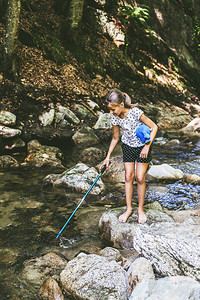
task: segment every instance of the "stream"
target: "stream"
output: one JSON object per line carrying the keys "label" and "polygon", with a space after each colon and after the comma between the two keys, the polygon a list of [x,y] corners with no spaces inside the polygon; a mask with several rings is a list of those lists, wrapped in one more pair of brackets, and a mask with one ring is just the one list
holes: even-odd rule
{"label": "stream", "polygon": [[[0,187],[1,193],[0,202],[1,206],[0,219],[0,295],[2,300],[7,299],[26,299],[30,300],[35,299],[39,299],[37,295],[38,291],[31,283],[26,281],[23,276],[23,264],[25,260],[38,256],[44,255],[48,252],[53,251],[65,256],[69,260],[81,251],[94,252],[106,246],[106,243],[100,239],[98,229],[98,221],[103,212],[111,208],[123,206],[125,205],[124,185],[118,185],[114,186],[113,183],[106,182],[106,190],[103,194],[96,196],[89,195],[69,223],[63,232],[60,238],[56,239],[57,234],[84,195],[82,194],[69,191],[63,188],[56,188],[52,189],[44,188],[42,181],[45,176],[50,173],[61,173],[62,171],[53,169],[19,169],[3,170],[0,171]],[[186,183],[178,180],[177,182],[147,183],[146,198],[146,203],[157,201],[165,207],[175,210],[180,210],[199,205],[200,199],[200,186]],[[200,142],[195,145],[183,143],[172,148],[166,148],[160,145],[155,145],[153,152],[153,164],[159,164],[166,163],[174,167],[182,170],[186,175],[191,174],[200,175]],[[136,205],[137,195],[135,187],[133,198]]]}

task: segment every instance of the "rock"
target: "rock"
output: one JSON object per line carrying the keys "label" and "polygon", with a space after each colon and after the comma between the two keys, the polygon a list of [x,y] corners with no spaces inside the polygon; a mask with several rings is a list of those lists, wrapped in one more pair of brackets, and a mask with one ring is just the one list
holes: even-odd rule
{"label": "rock", "polygon": [[4,156],[0,156],[0,168],[18,167],[19,167],[19,165],[18,161],[14,158],[8,155],[2,155]]}
{"label": "rock", "polygon": [[20,138],[14,138],[13,143],[13,145],[16,145],[13,147],[18,148],[22,148],[26,146],[26,143]]}
{"label": "rock", "polygon": [[55,122],[56,126],[57,126],[63,129],[66,128],[71,127],[71,124],[65,119],[65,115],[63,113],[57,112],[55,114]]}
{"label": "rock", "polygon": [[39,119],[43,126],[46,126],[51,125],[54,119],[55,113],[55,111],[53,103],[52,102],[49,106],[49,111],[45,112],[39,116]]}
{"label": "rock", "polygon": [[4,138],[8,138],[15,137],[21,135],[21,130],[7,127],[5,126],[0,125],[0,136],[2,136]]}
{"label": "rock", "polygon": [[188,128],[189,126],[189,128],[192,127],[195,132],[196,130],[200,129],[200,118],[196,118],[194,119],[184,128]]}
{"label": "rock", "polygon": [[84,254],[79,255],[68,263],[65,269],[61,272],[60,276],[60,280],[65,293],[77,299],[100,299],[113,300],[118,299],[123,300],[127,300],[127,288],[126,273],[123,269],[118,263],[113,260],[111,261],[104,257],[98,255],[92,254],[88,255]]}
{"label": "rock", "polygon": [[60,300],[64,300],[64,294],[63,296],[62,291],[58,284],[56,280],[52,278],[47,278],[44,282],[40,288],[39,293],[38,295],[40,299],[45,300],[53,300],[51,299]]}
{"label": "rock", "polygon": [[122,260],[122,256],[119,250],[111,247],[107,247],[103,249],[99,252],[99,255],[106,257],[109,260],[114,260],[118,262],[118,261]]}
{"label": "rock", "polygon": [[[40,146],[40,148],[38,143],[38,148],[33,149],[32,148],[33,146],[30,147],[30,145],[29,145],[29,149],[32,149],[27,157],[25,159],[24,163],[20,164],[23,166],[25,165],[25,166],[44,167],[50,166],[53,167],[63,167],[62,163],[60,159],[62,158],[62,153],[59,148],[51,146]],[[34,147],[37,147],[37,143],[35,142]]]}
{"label": "rock", "polygon": [[160,165],[154,165],[148,170],[146,178],[148,179],[146,180],[178,180],[183,179],[184,175],[184,174],[181,170],[177,169],[176,169],[167,164],[164,164]]}
{"label": "rock", "polygon": [[[127,248],[131,249],[133,248],[144,257],[152,262],[154,269],[163,276],[171,275],[171,276],[184,274],[184,275],[200,279],[200,241],[199,237],[200,227],[199,225],[182,224],[178,224],[166,214],[160,211],[157,211],[157,217],[154,212],[151,220],[144,224],[137,224],[131,215],[129,218],[127,223],[123,224],[118,221],[118,216],[122,212],[114,211],[105,212],[102,216],[99,222],[99,228],[102,237],[113,243],[114,247],[119,248]],[[161,223],[159,219],[164,220]],[[149,227],[148,223],[152,224]]]}
{"label": "rock", "polygon": [[13,113],[6,111],[0,111],[0,123],[7,126],[15,126],[16,122],[16,117]]}
{"label": "rock", "polygon": [[102,113],[94,126],[94,129],[108,129],[112,128],[111,119],[111,114],[109,113],[104,113],[103,115]]}
{"label": "rock", "polygon": [[137,285],[139,283],[144,280],[151,279],[155,279],[155,277],[151,263],[146,259],[142,257],[137,259],[130,265],[130,266],[127,272],[128,282],[128,293],[130,296],[132,292]]}
{"label": "rock", "polygon": [[67,120],[70,123],[75,124],[79,124],[80,122],[79,118],[72,112],[69,108],[61,106],[60,104],[57,108],[59,110],[57,111],[63,114],[63,117],[62,118]]}
{"label": "rock", "polygon": [[87,99],[87,104],[92,110],[96,112],[97,110],[101,110],[100,109],[99,105],[95,102],[89,99]]}
{"label": "rock", "polygon": [[82,105],[80,104],[75,104],[75,106],[74,106],[77,116],[82,120],[89,119],[87,120],[94,118],[94,116],[92,112]]}
{"label": "rock", "polygon": [[[124,183],[125,181],[125,173],[123,159],[121,154],[120,156],[116,156],[111,158],[111,163],[106,171],[105,175],[109,177],[109,179],[115,181],[115,182],[119,182]],[[98,166],[99,171],[100,169],[101,162]]]}
{"label": "rock", "polygon": [[106,152],[99,149],[100,148],[93,147],[92,147],[84,149],[81,153],[80,156],[81,161],[88,163],[93,163],[93,165],[101,161],[102,161],[102,159],[106,156]]}
{"label": "rock", "polygon": [[183,223],[186,220],[191,217],[195,220],[195,224],[198,225],[200,225],[200,206],[196,207],[193,207],[189,209],[187,209],[180,211],[173,210],[169,210],[165,208],[164,210],[167,214],[172,216],[175,221],[179,223]]}
{"label": "rock", "polygon": [[81,128],[74,134],[72,138],[75,144],[78,145],[85,145],[83,144],[91,145],[100,143],[98,138],[94,132],[93,129],[86,125]]}
{"label": "rock", "polygon": [[39,141],[35,139],[36,140],[32,140],[28,142],[27,147],[27,151],[30,152],[37,149],[38,148],[42,146],[42,145]]}
{"label": "rock", "polygon": [[51,277],[55,279],[59,279],[59,275],[62,270],[65,269],[66,265],[67,265],[67,261],[66,261],[56,254],[52,252],[50,252],[40,257],[37,257],[33,259],[26,261],[25,261],[24,265],[23,276],[26,280],[30,281],[33,284],[38,287],[49,277]]}
{"label": "rock", "polygon": [[180,141],[177,139],[173,139],[171,140],[166,143],[165,142],[165,146],[167,146],[171,147],[180,145]]}
{"label": "rock", "polygon": [[162,278],[157,280],[151,279],[144,280],[136,286],[129,300],[142,300],[146,299],[167,300],[171,299],[176,300],[174,299],[180,300],[178,299],[185,300],[196,300],[200,299],[200,284],[192,278],[181,276],[175,276],[171,277]]}
{"label": "rock", "polygon": [[156,271],[163,276],[186,275],[194,278],[200,281],[200,240],[199,238],[200,226],[187,224],[180,224],[165,222],[167,223],[160,223],[154,224],[148,228],[139,229],[136,234],[134,238],[134,248],[143,256],[151,261]]}
{"label": "rock", "polygon": [[187,175],[186,178],[186,182],[188,183],[192,183],[199,182],[200,185],[200,176],[193,174],[189,174],[191,175]]}
{"label": "rock", "polygon": [[[68,187],[80,192],[86,192],[94,182],[98,175],[97,171],[93,168],[90,168],[84,164],[80,163],[69,169],[67,170],[61,174],[52,174],[48,175],[44,178],[44,182],[47,183],[51,182],[54,186],[58,186],[60,185]],[[99,179],[94,186],[90,193],[94,195],[98,195],[102,191],[104,190],[104,185],[100,177]]]}

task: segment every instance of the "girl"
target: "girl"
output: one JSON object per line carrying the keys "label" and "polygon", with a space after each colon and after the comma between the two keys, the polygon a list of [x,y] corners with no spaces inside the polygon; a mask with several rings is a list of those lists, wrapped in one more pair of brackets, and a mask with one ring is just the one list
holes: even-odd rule
{"label": "girl", "polygon": [[[133,182],[135,175],[135,162],[137,162],[136,167],[136,175],[138,199],[138,223],[146,223],[146,216],[144,212],[144,201],[146,185],[145,182],[145,176],[148,165],[151,159],[151,145],[156,135],[158,127],[154,122],[144,115],[143,111],[136,107],[132,107],[130,97],[126,94],[117,89],[113,89],[107,94],[106,99],[107,106],[111,114],[111,122],[113,126],[113,135],[104,164],[108,167],[111,154],[118,142],[120,133],[119,126],[123,129],[122,141],[123,159],[125,171],[125,183],[126,205],[126,210],[119,218],[119,222],[126,222],[128,218],[132,213]],[[144,123],[151,128],[150,138],[151,140],[148,144],[142,143],[140,139],[136,135],[136,128]]]}

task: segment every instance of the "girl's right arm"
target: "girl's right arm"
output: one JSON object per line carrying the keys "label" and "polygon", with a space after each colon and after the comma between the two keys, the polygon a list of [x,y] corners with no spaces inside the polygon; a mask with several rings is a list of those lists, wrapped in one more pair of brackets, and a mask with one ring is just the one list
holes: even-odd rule
{"label": "girl's right arm", "polygon": [[113,125],[113,135],[109,148],[106,158],[107,159],[105,159],[103,164],[105,165],[105,163],[107,168],[108,166],[110,161],[110,157],[113,151],[119,140],[119,126]]}

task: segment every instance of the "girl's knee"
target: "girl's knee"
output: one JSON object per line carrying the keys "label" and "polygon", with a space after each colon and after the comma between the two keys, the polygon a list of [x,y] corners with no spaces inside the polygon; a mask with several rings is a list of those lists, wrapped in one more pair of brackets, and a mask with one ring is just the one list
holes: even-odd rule
{"label": "girl's knee", "polygon": [[125,173],[125,182],[133,182],[134,178],[134,173]]}
{"label": "girl's knee", "polygon": [[141,184],[145,183],[145,175],[137,175],[136,178],[136,180],[138,184]]}

